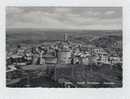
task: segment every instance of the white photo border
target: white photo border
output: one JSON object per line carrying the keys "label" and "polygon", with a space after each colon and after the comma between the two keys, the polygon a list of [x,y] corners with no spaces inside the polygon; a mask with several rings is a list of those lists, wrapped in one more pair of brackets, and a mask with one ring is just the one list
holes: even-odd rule
{"label": "white photo border", "polygon": [[[127,0],[43,0],[24,0],[26,1],[20,0],[1,0],[0,7],[0,45],[1,43],[0,50],[0,99],[64,99],[68,98],[73,99],[129,99],[130,96],[129,91],[129,86],[130,76],[129,78],[130,70],[129,63],[130,63],[129,59],[130,59],[130,34],[130,19],[129,21],[130,13],[130,8],[129,6],[130,2]],[[5,27],[6,21],[5,16],[6,10],[5,10],[7,6],[43,6],[63,7],[61,6],[68,7],[96,7],[122,7],[123,9],[123,55],[123,87],[121,88],[97,88],[99,89],[93,88],[6,88],[6,79],[5,81],[6,73],[6,67],[5,63],[6,56],[5,58],[6,52],[6,40],[6,31]]]}

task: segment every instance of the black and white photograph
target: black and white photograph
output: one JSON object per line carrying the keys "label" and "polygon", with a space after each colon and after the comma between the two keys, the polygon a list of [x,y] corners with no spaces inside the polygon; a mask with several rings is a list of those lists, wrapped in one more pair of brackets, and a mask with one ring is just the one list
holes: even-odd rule
{"label": "black and white photograph", "polygon": [[15,6],[7,6],[6,9],[6,72],[6,87],[11,88],[122,88],[123,86],[123,44],[122,37],[123,39],[122,16],[122,7],[113,7],[107,6],[102,7],[98,6],[86,7],[63,7],[57,6],[53,7],[39,6],[21,6],[23,7]]}

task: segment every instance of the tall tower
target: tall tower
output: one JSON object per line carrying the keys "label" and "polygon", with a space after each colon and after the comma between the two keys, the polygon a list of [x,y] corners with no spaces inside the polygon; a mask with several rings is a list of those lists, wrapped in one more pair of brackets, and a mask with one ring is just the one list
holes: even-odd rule
{"label": "tall tower", "polygon": [[64,41],[67,41],[68,39],[67,33],[65,33],[64,36]]}

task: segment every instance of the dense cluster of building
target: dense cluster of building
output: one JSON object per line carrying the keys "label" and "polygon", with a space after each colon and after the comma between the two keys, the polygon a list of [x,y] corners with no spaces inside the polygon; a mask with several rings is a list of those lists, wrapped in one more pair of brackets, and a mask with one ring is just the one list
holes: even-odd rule
{"label": "dense cluster of building", "polygon": [[112,64],[121,63],[122,61],[121,57],[120,57],[116,55],[111,55],[106,51],[103,48],[94,46],[89,44],[89,45],[73,42],[68,40],[67,38],[67,34],[65,34],[64,39],[63,41],[48,42],[44,42],[43,44],[33,47],[29,48],[24,48],[20,46],[19,46],[14,50],[7,53],[7,65],[15,64],[20,65],[37,64],[83,64],[87,65],[92,64]]}

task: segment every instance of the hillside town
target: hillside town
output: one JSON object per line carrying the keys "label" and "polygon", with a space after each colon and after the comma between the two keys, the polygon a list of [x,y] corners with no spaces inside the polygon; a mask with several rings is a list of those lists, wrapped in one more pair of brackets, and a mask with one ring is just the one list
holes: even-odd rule
{"label": "hillside town", "polygon": [[113,64],[120,63],[122,62],[122,58],[115,54],[116,55],[111,55],[104,50],[104,49],[100,47],[96,47],[95,45],[89,45],[72,42],[67,40],[67,36],[66,33],[63,41],[47,42],[44,43],[35,47],[29,48],[22,47],[19,45],[18,44],[17,48],[12,50],[13,51],[7,52],[7,66],[11,64],[23,65],[34,64],[54,64],[86,64],[84,65],[93,64]]}
{"label": "hillside town", "polygon": [[[88,66],[89,65],[93,66],[94,65],[101,66],[99,65],[106,64],[112,68],[112,66],[115,64],[122,63],[122,58],[116,54],[114,55],[109,54],[104,48],[100,47],[96,47],[95,45],[89,44],[88,45],[83,43],[74,42],[70,40],[68,40],[68,36],[66,32],[64,35],[64,40],[59,40],[52,42],[43,42],[42,44],[31,47],[23,47],[20,45],[17,46],[17,48],[13,49],[8,52],[7,53],[7,57],[6,61],[7,67],[7,83],[10,82],[15,74],[12,72],[18,70],[23,67],[27,67],[31,65],[34,66],[40,66],[38,65],[45,67],[43,66],[55,65],[59,65],[60,63],[61,67],[63,65],[75,65],[79,64],[79,68],[82,65]],[[20,70],[19,74],[21,72]]]}

